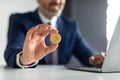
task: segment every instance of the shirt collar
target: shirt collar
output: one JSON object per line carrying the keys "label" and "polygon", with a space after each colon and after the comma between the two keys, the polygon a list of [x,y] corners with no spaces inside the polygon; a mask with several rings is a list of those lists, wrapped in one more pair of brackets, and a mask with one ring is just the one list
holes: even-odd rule
{"label": "shirt collar", "polygon": [[58,16],[55,16],[51,19],[46,18],[41,12],[41,11],[38,10],[38,13],[41,20],[44,24],[49,23],[50,23],[52,27],[56,28],[57,26],[57,20]]}

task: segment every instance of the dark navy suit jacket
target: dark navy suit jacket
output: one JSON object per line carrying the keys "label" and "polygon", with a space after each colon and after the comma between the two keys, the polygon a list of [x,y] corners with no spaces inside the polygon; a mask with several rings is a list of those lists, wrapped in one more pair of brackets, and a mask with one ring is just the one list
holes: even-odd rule
{"label": "dark navy suit jacket", "polygon": [[[90,65],[89,61],[89,57],[95,53],[89,46],[86,42],[81,35],[80,31],[79,30],[75,21],[65,18],[62,16],[60,16],[57,21],[57,28],[62,37],[62,40],[60,44],[59,43],[58,52],[59,60],[59,64],[67,64],[69,61],[72,55],[73,55],[82,63],[86,65]],[[21,50],[22,52],[24,42],[26,35],[27,31],[32,27],[39,24],[42,24],[42,22],[40,18],[39,17],[37,10],[34,12],[30,12],[22,14],[14,14],[10,16],[10,18],[8,34],[7,39],[8,37],[8,42],[6,47],[4,55],[7,65],[11,66],[12,67],[19,67],[16,64],[16,56]],[[45,59],[43,59],[38,63],[42,64],[46,64],[46,63]]]}

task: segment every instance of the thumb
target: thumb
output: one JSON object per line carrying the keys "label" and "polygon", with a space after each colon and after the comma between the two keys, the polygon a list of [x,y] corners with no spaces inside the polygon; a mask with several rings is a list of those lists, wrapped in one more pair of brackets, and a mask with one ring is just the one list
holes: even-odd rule
{"label": "thumb", "polygon": [[93,56],[92,55],[89,59],[90,63],[93,64],[94,64],[95,60],[95,57]]}

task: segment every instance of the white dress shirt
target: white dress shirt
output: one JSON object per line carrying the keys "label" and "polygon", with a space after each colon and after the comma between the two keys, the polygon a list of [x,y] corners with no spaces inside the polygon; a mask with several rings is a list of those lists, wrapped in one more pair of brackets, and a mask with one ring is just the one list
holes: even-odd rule
{"label": "white dress shirt", "polygon": [[[39,10],[38,12],[39,16],[43,23],[45,24],[50,23],[52,25],[50,26],[54,28],[57,29],[57,20],[58,16],[55,16],[51,19],[46,18]],[[27,68],[37,65],[39,61],[37,61],[34,63],[30,65],[26,66],[21,65],[20,62],[19,57],[22,53],[22,51],[18,53],[16,57],[16,64],[20,67],[24,69],[25,68]],[[57,48],[55,52],[54,52],[52,56],[53,56],[53,64],[57,64],[58,62],[58,51]]]}

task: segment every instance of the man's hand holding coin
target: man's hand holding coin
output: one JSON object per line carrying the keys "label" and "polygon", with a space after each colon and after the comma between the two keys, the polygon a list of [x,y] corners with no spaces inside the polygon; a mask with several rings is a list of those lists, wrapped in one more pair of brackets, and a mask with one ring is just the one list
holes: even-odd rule
{"label": "man's hand holding coin", "polygon": [[[24,42],[22,54],[20,56],[20,61],[22,65],[28,65],[37,61],[38,60],[40,60],[50,53],[54,51],[58,47],[58,43],[61,41],[61,37],[58,33],[58,31],[54,29],[50,26],[46,24],[42,24],[38,25],[34,27],[33,27],[27,32],[25,42]],[[50,46],[46,46],[45,41],[45,39],[48,34],[51,34],[50,39],[50,40],[52,44]]]}

